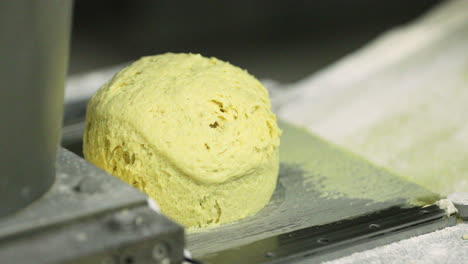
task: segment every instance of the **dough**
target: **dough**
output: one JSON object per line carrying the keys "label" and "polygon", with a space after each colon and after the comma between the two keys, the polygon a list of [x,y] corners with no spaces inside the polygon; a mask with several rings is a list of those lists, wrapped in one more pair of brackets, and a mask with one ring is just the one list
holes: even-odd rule
{"label": "dough", "polygon": [[161,209],[162,213],[187,227],[201,227],[231,222],[254,214],[267,204],[275,188],[279,165],[278,149],[280,133],[271,106],[268,93],[259,81],[245,71],[226,62],[193,54],[168,54],[144,57],[121,71],[99,89],[88,104],[83,148],[86,159],[101,168],[145,192],[157,202]]}

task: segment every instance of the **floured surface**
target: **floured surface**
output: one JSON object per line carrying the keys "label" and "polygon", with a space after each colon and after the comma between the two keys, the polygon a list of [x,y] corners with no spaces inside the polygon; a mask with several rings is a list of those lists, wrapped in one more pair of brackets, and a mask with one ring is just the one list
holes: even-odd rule
{"label": "floured surface", "polygon": [[279,116],[298,125],[302,125],[331,141],[355,152],[375,163],[388,168],[415,182],[443,195],[456,191],[468,191],[468,12],[468,1],[453,1],[413,24],[400,30],[388,33],[358,52],[324,70],[320,73],[294,85],[286,92],[278,94],[274,101]]}
{"label": "floured surface", "polygon": [[423,235],[374,249],[356,253],[346,257],[327,262],[325,264],[341,264],[360,263],[381,264],[379,263],[394,264],[406,263],[419,264],[460,263],[468,263],[468,240],[464,240],[463,236],[468,235],[468,223],[462,224],[431,233]]}
{"label": "floured surface", "polygon": [[187,238],[188,247],[195,256],[199,256],[274,235],[299,229],[310,226],[328,223],[347,218],[361,215],[397,205],[407,205],[409,200],[423,204],[433,202],[439,197],[417,185],[404,181],[396,175],[384,169],[374,166],[367,161],[326,142],[320,138],[308,133],[303,129],[295,127],[283,122],[279,125],[283,129],[282,142],[280,149],[280,159],[282,163],[277,187],[272,199],[265,209],[253,216],[235,223],[209,229],[188,233]]}

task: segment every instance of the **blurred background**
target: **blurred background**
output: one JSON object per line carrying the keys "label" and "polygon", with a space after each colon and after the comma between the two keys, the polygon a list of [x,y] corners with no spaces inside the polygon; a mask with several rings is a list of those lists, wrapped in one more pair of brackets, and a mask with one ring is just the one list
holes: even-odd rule
{"label": "blurred background", "polygon": [[168,52],[185,52],[200,53],[206,56],[214,56],[244,68],[259,78],[269,78],[285,83],[297,81],[326,66],[367,43],[384,31],[411,21],[441,1],[434,0],[418,1],[395,0],[391,1],[358,0],[350,1],[328,0],[307,1],[256,0],[243,0],[229,1],[151,0],[130,1],[122,0],[75,1],[69,74],[73,74],[91,71],[100,68],[134,60],[142,56]]}

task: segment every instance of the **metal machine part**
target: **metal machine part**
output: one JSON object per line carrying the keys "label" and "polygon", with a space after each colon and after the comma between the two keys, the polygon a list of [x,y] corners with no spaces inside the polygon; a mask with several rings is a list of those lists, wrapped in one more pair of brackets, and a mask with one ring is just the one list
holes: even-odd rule
{"label": "metal machine part", "polygon": [[95,167],[67,150],[61,148],[57,161],[57,177],[54,185],[44,196],[23,210],[9,216],[0,219],[0,261],[19,264],[24,263],[123,263],[181,263],[183,259],[184,231],[182,227],[150,209],[145,195],[125,183]]}
{"label": "metal machine part", "polygon": [[0,181],[0,217],[20,209],[35,200],[50,188],[54,181],[56,150],[59,142],[63,105],[64,86],[67,66],[72,0],[43,0],[39,1],[19,0],[5,0],[0,2],[0,77],[2,84],[0,99],[0,118],[2,125],[0,132],[0,170],[2,174]]}
{"label": "metal machine part", "polygon": [[418,207],[410,208],[403,208],[395,207],[380,211],[372,214],[319,226],[313,226],[256,241],[248,244],[207,255],[201,258],[206,264],[217,263],[297,263],[309,263],[313,261],[319,261],[330,260],[360,251],[391,243],[405,238],[430,232],[448,225],[455,225],[456,217],[446,215],[446,211],[435,205],[423,208]]}
{"label": "metal machine part", "polygon": [[163,216],[152,211],[147,205],[146,195],[109,175],[64,149],[57,150],[61,135],[63,108],[64,87],[67,65],[72,5],[73,0],[6,0],[0,2],[0,73],[3,85],[0,98],[0,119],[4,126],[0,131],[0,170],[2,174],[0,181],[0,262],[5,263],[163,263],[179,263],[183,261],[184,229]]}

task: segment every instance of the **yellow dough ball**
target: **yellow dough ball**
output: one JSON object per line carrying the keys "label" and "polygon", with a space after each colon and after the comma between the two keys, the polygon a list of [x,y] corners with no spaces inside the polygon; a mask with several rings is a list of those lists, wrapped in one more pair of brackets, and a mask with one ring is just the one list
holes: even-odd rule
{"label": "yellow dough ball", "polygon": [[235,221],[254,214],[267,204],[276,186],[279,164],[278,150],[280,133],[275,116],[272,112],[268,92],[260,82],[245,71],[226,62],[193,54],[167,54],[143,57],[118,73],[93,96],[88,105],[84,138],[84,154],[86,159],[101,168],[145,192],[157,202],[164,214],[187,227],[201,227]]}

